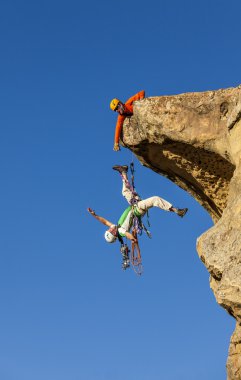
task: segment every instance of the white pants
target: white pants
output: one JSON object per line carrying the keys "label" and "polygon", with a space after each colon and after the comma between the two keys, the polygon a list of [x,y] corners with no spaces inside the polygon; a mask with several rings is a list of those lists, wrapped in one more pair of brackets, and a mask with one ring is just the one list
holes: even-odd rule
{"label": "white pants", "polygon": [[[154,196],[141,201],[137,195],[136,198],[138,202],[136,203],[138,210],[142,216],[143,215],[144,215],[147,210],[153,207],[157,207],[163,210],[168,211],[172,206],[172,204],[158,196]],[[128,188],[126,183],[124,179],[123,178],[123,183],[122,194],[125,198],[129,204],[131,204],[131,200],[133,197],[133,195],[130,189]]]}

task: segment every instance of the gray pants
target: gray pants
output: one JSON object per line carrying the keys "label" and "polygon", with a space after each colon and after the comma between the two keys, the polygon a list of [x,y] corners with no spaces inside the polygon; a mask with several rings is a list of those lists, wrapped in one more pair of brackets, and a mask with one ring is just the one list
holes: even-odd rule
{"label": "gray pants", "polygon": [[[172,204],[158,196],[153,196],[144,200],[140,200],[140,199],[137,195],[136,200],[137,198],[137,203],[136,203],[138,210],[142,216],[143,215],[145,214],[147,210],[153,207],[157,207],[163,210],[168,211],[172,206]],[[131,191],[128,187],[126,182],[123,178],[123,183],[122,194],[125,198],[129,204],[131,204],[131,200],[133,197],[133,195]]]}

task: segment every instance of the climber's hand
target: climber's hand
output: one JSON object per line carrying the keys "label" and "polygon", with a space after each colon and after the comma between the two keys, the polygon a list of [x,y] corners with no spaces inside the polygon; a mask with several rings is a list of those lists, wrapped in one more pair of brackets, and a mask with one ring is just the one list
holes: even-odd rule
{"label": "climber's hand", "polygon": [[113,149],[115,151],[119,151],[120,149],[120,147],[118,143],[115,143]]}
{"label": "climber's hand", "polygon": [[91,215],[95,216],[96,215],[94,210],[90,209],[92,208],[87,208],[87,210]]}

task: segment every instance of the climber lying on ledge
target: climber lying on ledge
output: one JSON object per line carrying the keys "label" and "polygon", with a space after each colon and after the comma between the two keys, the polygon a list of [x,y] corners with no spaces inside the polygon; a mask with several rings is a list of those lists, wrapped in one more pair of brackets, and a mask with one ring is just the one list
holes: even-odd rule
{"label": "climber lying on ledge", "polygon": [[115,132],[114,147],[115,152],[120,150],[119,143],[120,136],[124,121],[126,117],[129,117],[133,115],[133,102],[139,100],[143,99],[145,96],[145,91],[140,91],[135,95],[130,98],[124,103],[123,103],[118,99],[116,99],[116,98],[111,101],[110,106],[111,110],[112,110],[119,113],[118,119],[117,120]]}
{"label": "climber lying on ledge", "polygon": [[153,207],[157,207],[163,210],[173,212],[177,214],[178,216],[183,217],[188,210],[187,208],[181,209],[175,208],[168,202],[158,196],[154,196],[146,199],[145,200],[141,200],[138,194],[134,191],[130,184],[128,180],[127,174],[128,168],[127,166],[119,166],[117,165],[112,168],[119,172],[122,178],[123,185],[122,194],[130,205],[123,213],[118,221],[117,225],[96,214],[92,209],[88,208],[88,212],[98,220],[109,228],[105,233],[105,238],[108,243],[114,243],[119,236],[124,237],[124,236],[131,240],[131,241],[136,242],[135,237],[129,232],[133,226],[134,217],[141,219],[149,209]]}

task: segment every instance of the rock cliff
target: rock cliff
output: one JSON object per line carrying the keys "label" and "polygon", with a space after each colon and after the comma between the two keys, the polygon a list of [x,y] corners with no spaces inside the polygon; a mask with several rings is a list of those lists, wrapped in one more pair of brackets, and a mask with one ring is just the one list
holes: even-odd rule
{"label": "rock cliff", "polygon": [[219,304],[227,310],[229,314],[237,320],[236,328],[231,339],[227,364],[227,372],[228,380],[241,380],[241,233],[241,166],[240,162],[241,146],[241,85],[236,88],[223,89],[198,93],[188,93],[172,96],[150,97],[134,103],[134,115],[125,121],[123,129],[122,141],[123,145],[132,150],[143,165],[168,178],[192,195],[210,214],[214,222],[214,226],[197,239],[197,250],[200,258],[210,273],[210,285]]}

